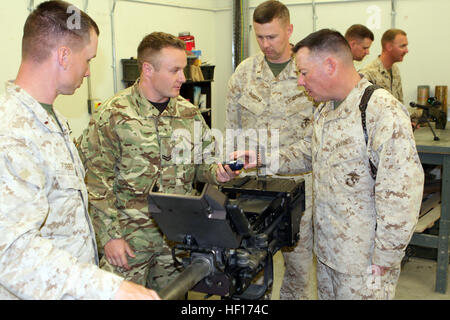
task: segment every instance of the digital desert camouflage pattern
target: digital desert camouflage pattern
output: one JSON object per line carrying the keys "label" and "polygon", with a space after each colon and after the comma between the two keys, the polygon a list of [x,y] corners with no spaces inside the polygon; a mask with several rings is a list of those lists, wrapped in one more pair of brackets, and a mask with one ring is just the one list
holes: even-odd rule
{"label": "digital desert camouflage pattern", "polygon": [[[229,81],[228,87],[226,123],[225,128],[236,134],[238,129],[244,130],[242,135],[251,130],[264,133],[267,139],[256,136],[260,140],[253,143],[260,143],[266,148],[268,160],[277,158],[279,152],[284,153],[285,157],[278,162],[276,166],[271,166],[266,173],[288,175],[284,178],[295,178],[294,175],[302,174],[306,182],[306,208],[301,220],[299,245],[283,253],[286,268],[279,297],[283,300],[313,299],[311,287],[314,283],[309,280],[315,275],[312,265],[312,234],[311,187],[310,180],[312,175],[303,173],[311,170],[311,165],[302,159],[300,155],[289,152],[294,143],[311,136],[311,123],[314,109],[313,104],[303,89],[297,86],[297,76],[294,56],[279,75],[275,77],[266,61],[263,52],[245,60],[239,65]],[[226,134],[227,144],[233,139],[233,135]],[[279,169],[270,171],[273,167],[279,167]]]}
{"label": "digital desert camouflage pattern", "polygon": [[98,258],[94,232],[87,212],[87,193],[84,181],[84,170],[75,147],[71,141],[67,122],[57,113],[63,132],[51,115],[46,112],[40,104],[21,88],[11,83],[7,83],[6,92],[0,99],[0,162],[0,299],[111,299],[124,279],[97,268]]}
{"label": "digital desert camouflage pattern", "polygon": [[[170,252],[148,210],[147,196],[153,183],[156,182],[159,192],[182,194],[194,193],[192,182],[199,181],[217,184],[216,175],[217,162],[214,157],[215,144],[209,128],[197,108],[182,97],[171,98],[167,108],[161,113],[141,94],[137,80],[134,85],[118,93],[107,101],[96,111],[88,127],[79,139],[78,148],[87,171],[86,178],[89,195],[90,209],[101,252],[108,240],[122,238],[128,241],[136,255],[135,259],[129,258],[129,264],[134,269],[127,273],[120,268],[113,268],[103,257],[100,265],[105,268],[123,274],[125,278],[145,285],[149,270],[153,272],[173,272]],[[167,277],[160,274],[150,275],[150,286],[155,289],[167,282]],[[162,268],[154,267],[157,260],[165,264]]]}
{"label": "digital desert camouflage pattern", "polygon": [[389,268],[384,275],[372,273],[372,268],[368,268],[366,273],[359,275],[352,275],[341,273],[318,261],[317,264],[317,272],[318,282],[321,284],[318,288],[318,298],[321,300],[392,300],[395,296],[396,287],[400,273],[400,266]]}
{"label": "digital desert camouflage pattern", "polygon": [[[421,204],[424,180],[423,170],[417,152],[408,113],[405,107],[389,93],[383,89],[376,90],[371,97],[366,111],[369,142],[367,148],[363,134],[359,105],[363,92],[370,83],[366,78],[362,78],[358,84],[336,110],[332,101],[323,105],[315,111],[312,142],[314,247],[317,258],[329,267],[341,273],[353,275],[362,275],[372,264],[381,266],[394,268],[399,266],[416,225]],[[370,176],[369,156],[377,169],[376,181]]]}
{"label": "digital desert camouflage pattern", "polygon": [[[241,129],[246,130],[253,130],[257,132],[262,132],[267,135],[267,139],[258,138],[263,146],[267,140],[266,152],[276,158],[278,149],[283,152],[296,142],[309,135],[311,129],[309,125],[312,120],[313,112],[313,103],[302,88],[297,87],[297,76],[294,56],[289,63],[276,78],[264,58],[263,52],[245,60],[237,67],[228,84],[227,107],[225,130],[231,130]],[[305,167],[305,162],[300,158],[286,158],[279,162],[279,170],[271,173],[290,174],[302,173],[311,169],[310,167]],[[234,135],[229,135],[228,131],[226,137],[228,146]]]}
{"label": "digital desert camouflage pattern", "polygon": [[391,68],[392,76],[390,71],[385,68],[379,57],[362,68],[359,72],[365,76],[371,83],[378,85],[382,87],[388,91],[397,99],[402,103],[404,103],[401,77],[399,67],[394,63]]}

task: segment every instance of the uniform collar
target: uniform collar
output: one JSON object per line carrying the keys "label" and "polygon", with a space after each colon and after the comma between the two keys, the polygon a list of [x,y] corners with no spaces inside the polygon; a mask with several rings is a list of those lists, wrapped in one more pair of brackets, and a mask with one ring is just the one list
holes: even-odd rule
{"label": "uniform collar", "polygon": [[295,59],[293,55],[285,68],[280,73],[277,78],[275,78],[267,62],[266,62],[264,54],[261,51],[256,57],[256,72],[257,78],[278,80],[297,79],[296,69],[295,64]]}
{"label": "uniform collar", "polygon": [[[22,88],[16,84],[12,81],[7,81],[5,87],[7,93],[13,96],[19,100],[25,108],[27,108],[36,118],[44,126],[50,131],[55,132],[59,132],[61,131],[59,126],[56,122],[41,105],[39,102],[30,95]],[[69,130],[65,127],[65,121],[62,121],[62,117],[60,113],[54,110],[56,116],[62,127],[65,134],[69,134]]]}
{"label": "uniform collar", "polygon": [[193,110],[189,109],[188,114],[185,112],[185,108],[180,107],[180,103],[184,102],[185,100],[179,96],[174,98],[170,98],[169,102],[165,110],[161,114],[156,107],[152,105],[148,99],[143,95],[139,86],[139,77],[131,88],[131,95],[135,102],[135,103],[139,110],[138,111],[142,116],[149,117],[157,117],[161,116],[166,117],[177,117],[190,116]]}
{"label": "uniform collar", "polygon": [[336,119],[340,119],[347,118],[355,109],[355,108],[359,110],[359,106],[361,98],[365,88],[372,84],[363,76],[354,88],[353,88],[347,96],[337,108],[334,108],[334,103],[331,101],[328,102],[319,108],[318,107],[318,112],[323,116],[330,114],[330,116],[327,116],[327,121]]}

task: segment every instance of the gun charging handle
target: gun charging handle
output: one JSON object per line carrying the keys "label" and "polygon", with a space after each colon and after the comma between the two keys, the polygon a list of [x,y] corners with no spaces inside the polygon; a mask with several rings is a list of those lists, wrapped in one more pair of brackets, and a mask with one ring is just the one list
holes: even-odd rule
{"label": "gun charging handle", "polygon": [[193,260],[191,264],[186,267],[180,275],[171,282],[168,286],[164,288],[159,292],[159,296],[164,300],[176,300],[181,298],[194,286],[200,281],[212,273],[213,269],[212,262],[207,258],[203,256],[196,256]]}

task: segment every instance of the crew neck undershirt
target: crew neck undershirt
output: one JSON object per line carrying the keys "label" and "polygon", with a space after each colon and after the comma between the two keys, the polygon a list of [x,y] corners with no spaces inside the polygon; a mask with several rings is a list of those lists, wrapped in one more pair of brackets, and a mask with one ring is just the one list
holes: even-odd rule
{"label": "crew neck undershirt", "polygon": [[270,62],[266,57],[265,59],[275,77],[277,77],[284,69],[290,61],[290,58],[288,61],[281,63],[276,63]]}
{"label": "crew neck undershirt", "polygon": [[162,113],[167,107],[169,103],[170,99],[169,98],[166,102],[160,103],[153,102],[149,100],[150,103],[159,110],[160,113]]}
{"label": "crew neck undershirt", "polygon": [[60,123],[57,118],[53,108],[53,105],[49,104],[41,103],[40,101],[40,104],[47,112],[56,122],[61,130],[62,131],[63,131],[62,127]]}

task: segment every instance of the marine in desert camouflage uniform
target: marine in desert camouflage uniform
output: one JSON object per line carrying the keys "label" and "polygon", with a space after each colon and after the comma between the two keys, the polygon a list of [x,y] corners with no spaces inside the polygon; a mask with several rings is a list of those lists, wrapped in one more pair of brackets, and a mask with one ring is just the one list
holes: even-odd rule
{"label": "marine in desert camouflage uniform", "polygon": [[[171,35],[159,31],[144,37],[138,49],[138,59],[141,66],[141,76],[134,85],[118,93],[103,104],[94,115],[88,127],[79,139],[79,150],[87,171],[86,180],[90,197],[90,209],[102,254],[101,267],[123,275],[126,279],[160,290],[177,274],[169,248],[149,212],[147,198],[154,182],[159,192],[179,194],[194,194],[193,181],[200,181],[215,184],[227,181],[235,175],[226,165],[226,171],[214,158],[215,145],[210,130],[197,108],[179,95],[179,90],[185,79],[183,70],[186,65],[186,55],[183,42]],[[110,250],[114,244],[122,245],[119,252]],[[154,105],[167,104],[160,109]]]}
{"label": "marine in desert camouflage uniform", "polygon": [[[317,101],[329,101],[317,108],[314,115],[311,144],[309,148],[305,142],[297,144],[297,153],[307,159],[311,157],[313,172],[313,195],[314,251],[318,259],[318,291],[320,299],[393,299],[402,257],[415,229],[421,204],[424,178],[423,171],[417,152],[407,109],[385,89],[376,90],[369,101],[366,113],[368,140],[367,146],[364,137],[359,106],[363,93],[370,82],[355,71],[350,48],[342,35],[333,30],[323,29],[308,36],[294,47],[299,73],[299,85],[304,85],[309,94]],[[376,179],[372,178],[369,163],[369,157],[377,169]]]}
{"label": "marine in desert camouflage uniform", "polygon": [[401,77],[400,71],[398,66],[394,64],[389,70],[385,68],[379,56],[375,60],[370,63],[360,70],[360,73],[364,75],[371,83],[376,84],[382,87],[387,90],[396,98],[403,103],[403,93]]}
{"label": "marine in desert camouflage uniform", "polygon": [[408,53],[408,42],[406,33],[402,30],[398,29],[388,29],[383,35],[381,40],[382,48],[382,53],[373,61],[364,67],[359,72],[362,74],[372,83],[382,87],[388,91],[402,103],[404,103],[401,77],[399,68],[395,63],[403,61],[404,56]]}
{"label": "marine in desert camouflage uniform", "polygon": [[80,10],[80,28],[74,31],[67,28],[67,20],[71,15],[70,4],[62,1],[48,1],[40,4],[28,17],[24,29],[21,65],[16,80],[6,85],[6,93],[0,97],[0,194],[0,299],[65,299],[158,298],[155,292],[129,282],[118,276],[98,268],[98,256],[94,231],[88,213],[88,196],[84,181],[84,170],[76,149],[71,140],[67,121],[54,109],[52,104],[58,94],[72,94],[81,84],[84,77],[89,75],[88,61],[95,56],[97,49],[98,27],[92,19]]}
{"label": "marine in desert camouflage uniform", "polygon": [[[311,168],[301,159],[294,157],[277,162],[278,152],[288,150],[290,146],[308,135],[313,111],[313,104],[303,89],[298,87],[296,69],[289,40],[293,27],[290,23],[288,9],[279,1],[266,1],[255,9],[253,20],[255,33],[261,52],[245,60],[237,67],[228,84],[226,123],[227,149],[237,143],[236,149],[252,149],[258,144],[263,146],[272,159],[271,166],[264,169],[266,174],[283,175],[287,178],[300,178],[299,173],[308,172]],[[299,244],[293,249],[283,254],[286,268],[280,293],[280,299],[309,299],[314,298],[313,287],[315,282],[312,265],[311,181],[311,174],[303,174],[306,184],[306,208],[301,220]],[[246,146],[240,146],[238,138],[248,137],[250,143]]]}

